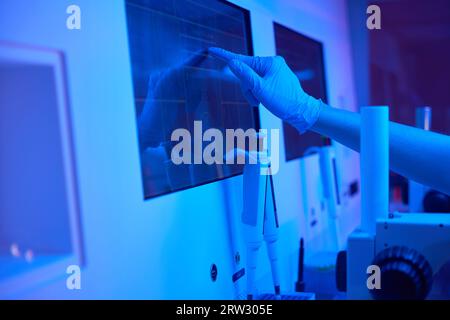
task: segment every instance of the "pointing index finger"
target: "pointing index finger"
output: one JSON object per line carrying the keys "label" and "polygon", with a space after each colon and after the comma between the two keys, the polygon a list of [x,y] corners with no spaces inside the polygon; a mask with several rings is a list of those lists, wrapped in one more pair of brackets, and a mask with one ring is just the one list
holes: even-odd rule
{"label": "pointing index finger", "polygon": [[252,57],[244,55],[234,53],[221,48],[213,47],[212,47],[208,49],[208,52],[212,55],[227,62],[227,63],[231,61],[232,60],[238,60],[248,64],[252,63],[251,62]]}
{"label": "pointing index finger", "polygon": [[221,48],[214,47],[210,47],[208,50],[209,53],[214,56],[225,61],[228,65],[232,60],[236,60],[244,63],[254,70],[258,75],[263,76],[267,70],[271,65],[271,58],[259,57],[250,56],[239,54],[234,53]]}

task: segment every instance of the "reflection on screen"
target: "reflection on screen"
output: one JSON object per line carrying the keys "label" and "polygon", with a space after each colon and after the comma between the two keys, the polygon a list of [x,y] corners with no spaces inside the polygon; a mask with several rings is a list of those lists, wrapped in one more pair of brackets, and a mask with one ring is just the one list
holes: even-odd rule
{"label": "reflection on screen", "polygon": [[[202,131],[212,128],[217,128],[225,134],[225,129],[241,128],[245,130],[255,126],[251,108],[244,99],[238,82],[223,62],[208,56],[206,49],[212,46],[222,47],[232,51],[244,54],[251,54],[248,30],[249,26],[248,12],[221,1],[201,0],[126,0],[126,6],[130,54],[131,58],[135,104],[138,127],[142,174],[145,198],[147,198],[225,178],[242,172],[242,166],[221,164],[208,165],[204,164],[185,164],[175,165],[171,160],[171,149],[177,142],[171,142],[172,131],[181,127],[190,131],[193,141],[199,137],[194,134],[194,121],[202,121]],[[192,152],[203,152],[196,150],[192,147]],[[204,147],[210,142],[202,142]]]}
{"label": "reflection on screen", "polygon": [[[319,98],[326,103],[327,101],[323,59],[323,49],[321,43],[280,25],[274,22],[274,27],[277,55],[283,56],[289,66],[297,76],[305,92],[314,97]],[[318,134],[308,131],[301,136],[296,129],[284,122],[283,125],[286,159],[287,161],[302,157],[305,151],[310,147],[323,145],[323,138]]]}

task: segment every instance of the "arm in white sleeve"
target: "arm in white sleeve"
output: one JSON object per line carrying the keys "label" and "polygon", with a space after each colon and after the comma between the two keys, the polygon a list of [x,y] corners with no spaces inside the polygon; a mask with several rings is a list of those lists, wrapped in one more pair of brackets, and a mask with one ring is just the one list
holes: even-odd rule
{"label": "arm in white sleeve", "polygon": [[[332,108],[326,105],[321,101],[310,96],[302,89],[299,80],[289,68],[282,57],[253,57],[237,54],[218,48],[210,48],[209,53],[227,62],[231,70],[240,81],[246,98],[251,103],[261,103],[276,116],[292,125],[301,133],[310,129],[316,132],[329,137],[359,152],[360,130],[360,114]],[[445,193],[450,194],[450,137],[448,136],[391,122],[389,130],[390,156],[390,163],[391,169],[406,177]]]}
{"label": "arm in white sleeve", "polygon": [[[444,193],[450,194],[450,138],[449,136],[404,125],[393,122],[390,122],[389,132],[390,160],[390,166],[392,170],[406,177],[415,181],[429,186]],[[348,111],[336,109],[329,107],[324,107],[311,130],[329,137],[346,146],[354,150],[359,152],[360,146],[360,114]]]}

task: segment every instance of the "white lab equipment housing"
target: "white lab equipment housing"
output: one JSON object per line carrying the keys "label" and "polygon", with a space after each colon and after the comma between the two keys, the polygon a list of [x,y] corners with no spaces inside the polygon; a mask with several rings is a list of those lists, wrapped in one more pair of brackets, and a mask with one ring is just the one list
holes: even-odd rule
{"label": "white lab equipment housing", "polygon": [[[371,299],[375,297],[381,299],[387,299],[407,297],[411,299],[448,299],[449,290],[448,275],[450,256],[448,249],[450,245],[450,214],[396,213],[388,213],[388,169],[389,160],[388,107],[363,107],[362,111],[361,132],[361,177],[362,193],[361,226],[349,236],[347,248],[347,298],[352,299]],[[379,267],[380,288],[371,287],[368,283],[372,274],[372,266]],[[384,290],[385,286],[389,288],[382,294],[377,294],[376,290]],[[395,286],[399,288],[404,286],[405,292],[399,293]],[[394,274],[397,279],[392,281],[387,274]],[[389,279],[390,283],[383,283],[383,279]]]}
{"label": "white lab equipment housing", "polygon": [[[83,242],[84,263],[80,262],[78,252],[70,263],[81,264],[82,290],[67,290],[65,265],[60,266],[45,283],[24,285],[12,294],[8,282],[1,280],[0,298],[50,298],[67,299],[80,298],[177,299],[222,299],[242,297],[244,288],[231,281],[237,264],[245,264],[245,251],[240,231],[240,218],[242,207],[242,175],[144,201],[140,170],[124,1],[101,1],[79,0],[77,4],[81,10],[81,30],[66,28],[67,8],[72,2],[45,0],[39,1],[5,0],[0,2],[0,40],[27,46],[35,46],[61,52],[65,59],[73,141],[73,155],[75,162],[81,225],[79,241]],[[258,55],[274,55],[273,20],[322,42],[325,50],[326,77],[330,104],[356,111],[350,40],[345,1],[248,1],[235,0],[230,1],[250,11],[254,53]],[[306,234],[307,256],[322,249],[321,236],[327,233],[326,211],[314,230],[307,230],[303,208],[303,200],[320,210],[322,192],[308,192],[308,199],[302,200],[301,179],[306,179],[309,185],[321,191],[318,154],[300,160],[280,163],[280,172],[273,177],[278,206],[280,247],[281,289],[293,290],[297,271],[298,239]],[[342,190],[359,178],[357,154],[336,144],[336,155]],[[339,219],[341,244],[358,223],[359,196],[344,199]],[[272,291],[269,261],[265,253],[260,255],[256,280],[261,291]],[[261,107],[261,123],[263,127],[282,129],[282,122]],[[211,264],[217,265],[217,280],[212,282],[210,275]],[[71,232],[76,233],[78,228],[72,223]],[[284,147],[280,142],[280,153],[284,155]],[[236,259],[238,253],[243,259]]]}

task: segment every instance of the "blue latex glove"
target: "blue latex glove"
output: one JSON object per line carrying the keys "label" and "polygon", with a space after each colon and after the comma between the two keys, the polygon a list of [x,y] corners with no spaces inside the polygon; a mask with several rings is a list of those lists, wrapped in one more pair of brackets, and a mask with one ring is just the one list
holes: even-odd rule
{"label": "blue latex glove", "polygon": [[293,126],[301,133],[312,127],[317,120],[324,104],[320,100],[316,99],[305,93],[300,84],[299,80],[286,64],[284,58],[278,56],[272,57],[254,57],[236,54],[220,48],[209,48],[210,54],[227,62],[231,70],[241,82],[244,95],[251,105],[255,106],[261,103],[275,115]]}

